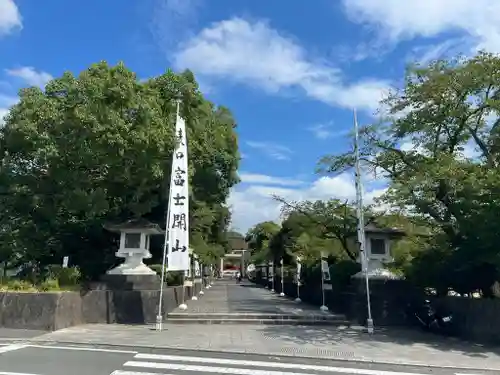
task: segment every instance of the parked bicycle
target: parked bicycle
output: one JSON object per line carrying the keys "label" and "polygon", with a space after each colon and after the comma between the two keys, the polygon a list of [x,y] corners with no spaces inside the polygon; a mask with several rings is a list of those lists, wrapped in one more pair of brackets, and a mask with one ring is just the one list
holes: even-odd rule
{"label": "parked bicycle", "polygon": [[415,321],[426,331],[449,335],[452,334],[452,329],[454,321],[451,313],[444,314],[436,310],[430,300],[424,300],[422,303],[410,304],[407,307],[407,316],[411,317]]}

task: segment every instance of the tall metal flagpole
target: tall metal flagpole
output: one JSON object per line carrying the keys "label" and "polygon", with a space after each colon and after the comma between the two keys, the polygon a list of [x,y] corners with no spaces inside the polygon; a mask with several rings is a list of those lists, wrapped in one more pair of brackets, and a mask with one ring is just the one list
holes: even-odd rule
{"label": "tall metal flagpole", "polygon": [[[167,253],[169,242],[170,215],[170,214],[170,200],[167,208],[167,212],[165,232],[165,236],[163,248],[162,268],[161,275],[160,294],[158,308],[158,313],[156,321],[156,329],[160,331],[162,330],[163,314],[162,310],[163,304],[163,299],[164,285],[166,274],[166,267]],[[180,102],[181,101],[177,100],[176,107],[176,119],[179,115],[180,111]],[[169,193],[168,197],[170,198],[171,195],[172,187],[170,183],[169,189]]]}
{"label": "tall metal flagpole", "polygon": [[374,331],[371,309],[370,292],[368,270],[368,262],[365,245],[365,227],[364,220],[363,197],[363,189],[360,168],[359,134],[359,130],[358,125],[356,109],[354,109],[355,144],[354,146],[355,156],[355,179],[357,202],[358,237],[360,256],[366,287],[367,309],[368,310],[367,327],[368,333],[372,334]]}

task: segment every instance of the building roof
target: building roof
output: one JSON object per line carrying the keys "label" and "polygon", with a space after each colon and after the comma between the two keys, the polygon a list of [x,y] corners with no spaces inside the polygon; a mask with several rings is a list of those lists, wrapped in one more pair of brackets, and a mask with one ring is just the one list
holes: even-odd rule
{"label": "building roof", "polygon": [[397,228],[382,228],[378,226],[374,223],[373,222],[368,224],[365,227],[365,234],[369,233],[376,234],[385,234],[391,236],[401,237],[406,235],[406,233],[404,230]]}
{"label": "building roof", "polygon": [[120,232],[134,230],[145,233],[150,234],[163,234],[166,232],[161,229],[159,225],[142,218],[137,218],[133,219],[130,219],[122,223],[109,223],[102,226],[107,230],[113,232]]}
{"label": "building roof", "polygon": [[227,239],[229,243],[231,250],[246,250],[248,249],[248,245],[246,241],[245,240],[244,236],[237,232],[231,231],[230,230],[227,234]]}

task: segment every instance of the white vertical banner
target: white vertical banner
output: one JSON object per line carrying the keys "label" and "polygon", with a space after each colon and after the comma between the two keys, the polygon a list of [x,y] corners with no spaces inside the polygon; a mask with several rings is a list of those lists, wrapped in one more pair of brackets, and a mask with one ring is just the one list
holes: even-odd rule
{"label": "white vertical banner", "polygon": [[322,277],[324,281],[330,281],[330,273],[329,266],[327,260],[327,255],[324,253],[322,253],[321,256],[321,267]]}
{"label": "white vertical banner", "polygon": [[177,114],[175,130],[175,136],[176,144],[172,159],[172,167],[170,183],[169,212],[168,222],[169,240],[167,252],[167,263],[168,271],[185,271],[190,272],[189,237],[189,211],[188,156],[185,120]]}
{"label": "white vertical banner", "polygon": [[196,278],[200,278],[201,276],[201,267],[197,256],[194,253],[194,262],[195,276]]}
{"label": "white vertical banner", "polygon": [[296,258],[297,265],[296,274],[296,283],[298,284],[300,283],[301,271],[302,266],[301,262],[301,258],[302,257],[298,256]]}

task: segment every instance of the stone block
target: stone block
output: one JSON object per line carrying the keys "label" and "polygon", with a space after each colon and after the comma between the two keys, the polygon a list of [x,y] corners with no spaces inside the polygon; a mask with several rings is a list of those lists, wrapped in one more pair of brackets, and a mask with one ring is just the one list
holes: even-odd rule
{"label": "stone block", "polygon": [[[100,287],[97,283],[93,289],[80,292],[34,293],[24,293],[8,292],[0,293],[0,327],[19,329],[27,329],[51,331],[81,324],[152,324],[156,322],[160,290],[112,290]],[[182,300],[182,287],[166,287],[163,294],[163,316],[177,308]],[[186,300],[192,296],[192,288],[185,288],[185,296]]]}
{"label": "stone block", "polygon": [[106,289],[113,290],[127,290],[131,291],[138,290],[159,290],[161,282],[160,278],[157,274],[151,275],[112,275],[108,274],[102,276],[101,281],[106,285]]}
{"label": "stone block", "polygon": [[49,331],[63,328],[82,323],[81,310],[81,306],[78,293],[71,292],[57,293],[25,293],[5,292],[0,294],[0,326],[8,328],[43,330]]}

